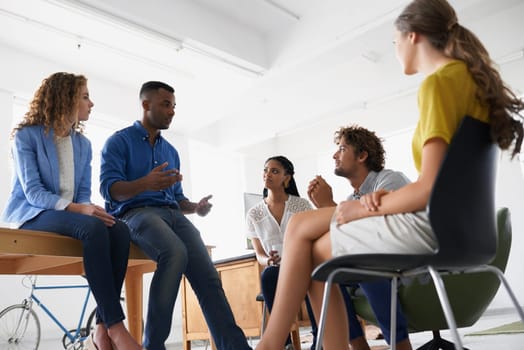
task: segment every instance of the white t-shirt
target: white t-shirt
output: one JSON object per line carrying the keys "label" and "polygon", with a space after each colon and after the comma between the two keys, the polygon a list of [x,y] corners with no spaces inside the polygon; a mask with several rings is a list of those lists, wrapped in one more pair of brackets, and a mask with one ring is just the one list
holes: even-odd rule
{"label": "white t-shirt", "polygon": [[59,165],[59,177],[60,195],[61,199],[57,203],[55,207],[56,210],[63,210],[71,203],[74,198],[74,159],[72,139],[70,135],[65,137],[59,137],[58,135],[55,139],[57,154]]}
{"label": "white t-shirt", "polygon": [[291,195],[289,195],[288,199],[285,203],[284,211],[280,226],[269,210],[268,206],[263,200],[258,203],[248,210],[246,215],[247,231],[247,238],[258,238],[267,254],[271,249],[272,245],[282,244],[285,231],[290,218],[295,213],[313,209],[309,201],[306,199]]}

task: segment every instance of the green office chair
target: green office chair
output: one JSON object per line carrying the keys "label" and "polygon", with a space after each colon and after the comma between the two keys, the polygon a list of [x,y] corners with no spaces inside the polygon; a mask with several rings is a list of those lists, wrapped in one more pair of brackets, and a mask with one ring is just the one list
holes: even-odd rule
{"label": "green office chair", "polygon": [[[421,283],[418,279],[409,284],[401,285],[398,292],[399,299],[408,324],[410,332],[432,331],[434,336],[432,340],[417,349],[419,350],[455,350],[454,344],[440,337],[440,330],[449,329],[434,287],[432,283]],[[455,318],[458,327],[469,327],[476,323],[493,299],[500,285],[500,281],[494,273],[480,272],[475,274],[453,275],[442,276]],[[494,260],[489,264],[498,267],[501,271],[505,271],[510,251],[512,236],[510,214],[508,208],[502,208],[497,211],[497,250]],[[375,318],[367,299],[355,288],[350,290],[357,314],[368,322],[376,324]]]}

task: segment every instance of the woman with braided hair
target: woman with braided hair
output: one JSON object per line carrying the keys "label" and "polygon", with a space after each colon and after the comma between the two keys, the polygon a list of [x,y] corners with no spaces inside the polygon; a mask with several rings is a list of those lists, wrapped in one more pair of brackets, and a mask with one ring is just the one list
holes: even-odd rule
{"label": "woman with braided hair", "polygon": [[[247,236],[251,241],[254,248],[258,262],[265,267],[261,276],[261,287],[264,300],[270,313],[272,309],[277,282],[282,251],[283,236],[289,219],[296,213],[313,209],[308,199],[300,198],[294,177],[294,167],[290,160],[283,156],[274,156],[267,159],[264,165],[263,174],[264,187],[263,192],[263,199],[248,210],[246,217],[247,229]],[[284,349],[292,349],[292,343],[288,333]]]}

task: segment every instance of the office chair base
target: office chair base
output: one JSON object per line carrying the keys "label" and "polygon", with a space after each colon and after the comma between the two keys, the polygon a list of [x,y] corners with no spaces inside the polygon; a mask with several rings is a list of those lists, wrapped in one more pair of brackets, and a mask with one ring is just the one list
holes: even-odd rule
{"label": "office chair base", "polygon": [[[455,350],[455,345],[451,342],[447,340],[442,338],[439,331],[433,331],[433,334],[434,338],[417,349],[418,350]],[[466,350],[470,350],[464,347],[463,349]]]}

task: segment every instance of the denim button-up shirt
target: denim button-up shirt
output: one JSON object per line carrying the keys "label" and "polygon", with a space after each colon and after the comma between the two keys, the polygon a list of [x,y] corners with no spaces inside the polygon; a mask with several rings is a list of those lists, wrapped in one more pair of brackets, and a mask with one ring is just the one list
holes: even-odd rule
{"label": "denim button-up shirt", "polygon": [[178,201],[188,199],[184,196],[182,187],[180,182],[166,189],[159,191],[145,191],[126,201],[116,201],[111,198],[110,189],[113,184],[118,181],[133,181],[145,176],[150,173],[152,169],[167,161],[168,165],[165,170],[172,169],[180,169],[180,160],[177,150],[165,139],[159,133],[153,145],[150,144],[148,132],[138,120],[133,125],[114,133],[106,142],[103,148],[101,156],[100,191],[106,203],[106,209],[111,215],[120,216],[126,211],[133,208],[148,206],[173,206],[178,207]]}

